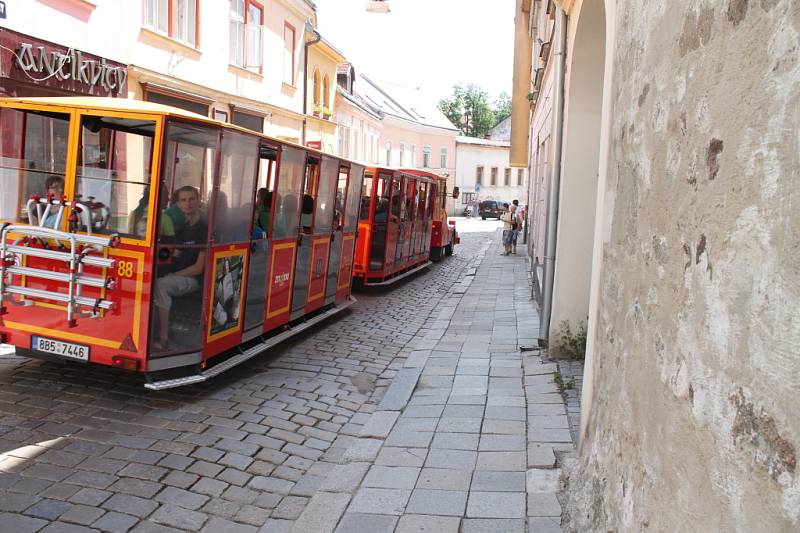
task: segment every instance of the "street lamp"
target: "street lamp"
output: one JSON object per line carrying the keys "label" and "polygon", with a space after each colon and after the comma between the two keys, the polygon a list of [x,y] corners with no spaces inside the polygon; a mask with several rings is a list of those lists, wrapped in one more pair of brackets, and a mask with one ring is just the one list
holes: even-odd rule
{"label": "street lamp", "polygon": [[366,8],[367,12],[376,13],[389,13],[390,11],[389,4],[388,0],[376,0],[374,1],[368,1]]}

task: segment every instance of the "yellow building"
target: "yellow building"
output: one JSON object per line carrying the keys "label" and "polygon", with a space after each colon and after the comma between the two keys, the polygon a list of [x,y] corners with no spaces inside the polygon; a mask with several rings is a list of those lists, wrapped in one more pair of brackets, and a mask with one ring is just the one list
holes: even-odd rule
{"label": "yellow building", "polygon": [[337,65],[345,61],[345,57],[331,44],[319,35],[314,29],[306,28],[307,63],[307,85],[304,140],[305,144],[319,149],[327,153],[337,154],[337,127],[335,119],[335,104]]}

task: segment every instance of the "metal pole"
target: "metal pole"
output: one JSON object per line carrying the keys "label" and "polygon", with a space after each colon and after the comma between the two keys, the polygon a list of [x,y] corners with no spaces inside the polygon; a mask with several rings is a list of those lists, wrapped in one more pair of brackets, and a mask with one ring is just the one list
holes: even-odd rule
{"label": "metal pole", "polygon": [[548,193],[548,199],[544,264],[543,303],[540,319],[540,345],[546,347],[549,342],[549,333],[552,311],[557,230],[560,191],[561,163],[563,135],[564,81],[566,45],[566,16],[563,9],[556,7],[555,29],[557,49],[554,54],[556,60],[555,67],[553,131],[553,152],[551,177]]}

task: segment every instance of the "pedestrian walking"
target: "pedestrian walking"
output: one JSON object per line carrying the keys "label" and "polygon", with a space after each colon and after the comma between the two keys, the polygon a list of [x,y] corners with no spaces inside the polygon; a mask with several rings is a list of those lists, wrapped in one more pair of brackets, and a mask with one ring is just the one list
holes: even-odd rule
{"label": "pedestrian walking", "polygon": [[512,251],[512,241],[514,232],[513,227],[513,216],[508,203],[504,203],[502,207],[503,213],[500,218],[504,225],[502,240],[504,248],[502,255],[510,255]]}
{"label": "pedestrian walking", "polygon": [[512,237],[511,246],[512,250],[511,253],[516,255],[516,248],[519,234],[522,229],[522,224],[523,220],[522,215],[522,211],[519,205],[519,201],[515,199],[512,202],[511,210],[512,216]]}

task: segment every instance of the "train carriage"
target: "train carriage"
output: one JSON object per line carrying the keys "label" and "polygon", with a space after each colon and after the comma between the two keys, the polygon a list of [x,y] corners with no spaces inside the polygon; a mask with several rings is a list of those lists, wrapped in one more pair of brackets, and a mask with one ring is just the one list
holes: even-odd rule
{"label": "train carriage", "polygon": [[[454,223],[448,224],[444,206],[446,191],[443,179],[434,173],[412,169],[394,169],[383,167],[371,167],[366,169],[362,188],[357,249],[355,260],[354,275],[359,282],[368,286],[382,286],[391,284],[428,266],[432,260],[439,260],[444,249],[452,253],[452,246],[457,240]],[[446,242],[442,244],[443,227],[447,229]]]}
{"label": "train carriage", "polygon": [[0,99],[0,218],[3,222],[0,244],[0,337],[24,355],[110,365],[147,374],[149,388],[159,389],[200,382],[251,357],[349,306],[363,166],[174,108],[139,101],[95,98]]}

